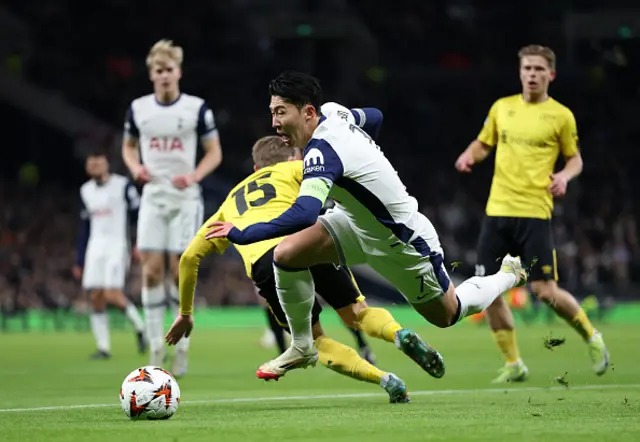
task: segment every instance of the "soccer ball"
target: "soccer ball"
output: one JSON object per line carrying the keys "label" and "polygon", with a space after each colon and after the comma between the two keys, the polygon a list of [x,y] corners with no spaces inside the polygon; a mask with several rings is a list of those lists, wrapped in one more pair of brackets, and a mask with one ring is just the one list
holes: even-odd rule
{"label": "soccer ball", "polygon": [[132,420],[138,420],[142,419],[153,420],[168,419],[174,415],[177,410],[180,400],[180,390],[176,379],[167,371],[159,367],[151,366],[147,366],[136,369],[126,376],[121,387],[119,396],[124,413]]}

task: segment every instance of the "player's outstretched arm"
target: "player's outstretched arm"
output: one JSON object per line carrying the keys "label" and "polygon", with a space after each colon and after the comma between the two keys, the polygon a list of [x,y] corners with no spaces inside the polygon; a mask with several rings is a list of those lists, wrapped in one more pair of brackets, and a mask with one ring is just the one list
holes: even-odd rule
{"label": "player's outstretched arm", "polygon": [[193,316],[193,311],[195,292],[198,272],[201,260],[214,251],[218,251],[215,244],[204,239],[200,232],[192,239],[192,240],[186,251],[181,256],[179,267],[179,292],[180,302],[179,309],[180,313],[165,336],[165,341],[170,345],[175,345],[184,337],[189,337],[194,326]]}
{"label": "player's outstretched arm", "polygon": [[250,226],[241,231],[229,223],[208,223],[207,227],[213,227],[206,235],[207,239],[225,237],[234,244],[244,245],[292,234],[311,226],[317,221],[323,206],[328,197],[334,182],[342,176],[344,172],[342,161],[329,142],[323,139],[312,139],[307,146],[307,153],[304,160],[305,168],[303,174],[304,176],[296,202],[286,211],[278,217],[267,223],[257,223]]}
{"label": "player's outstretched arm", "polygon": [[179,267],[179,284],[180,306],[180,313],[183,315],[189,315],[193,313],[193,306],[199,266],[202,259],[217,250],[214,244],[198,234],[192,240],[186,251],[181,256]]}
{"label": "player's outstretched arm", "polygon": [[[206,226],[212,229],[206,233],[206,239],[211,239],[225,237],[231,242],[238,245],[245,245],[292,234],[311,226],[315,223],[319,216],[326,199],[322,200],[312,196],[302,195],[303,188],[306,182],[311,180],[305,180],[301,189],[301,193],[294,204],[280,216],[267,223],[257,223],[250,226],[241,231],[229,223],[219,222],[208,223]],[[308,185],[328,186],[326,183],[322,182]]]}

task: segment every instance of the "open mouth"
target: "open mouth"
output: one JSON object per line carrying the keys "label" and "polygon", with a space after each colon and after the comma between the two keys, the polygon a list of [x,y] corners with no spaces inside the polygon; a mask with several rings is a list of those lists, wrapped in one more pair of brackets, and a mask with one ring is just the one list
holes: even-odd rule
{"label": "open mouth", "polygon": [[538,87],[538,83],[534,81],[530,81],[527,83],[530,88],[534,88]]}
{"label": "open mouth", "polygon": [[291,138],[287,135],[283,133],[279,133],[280,138],[285,142],[285,144],[289,145]]}

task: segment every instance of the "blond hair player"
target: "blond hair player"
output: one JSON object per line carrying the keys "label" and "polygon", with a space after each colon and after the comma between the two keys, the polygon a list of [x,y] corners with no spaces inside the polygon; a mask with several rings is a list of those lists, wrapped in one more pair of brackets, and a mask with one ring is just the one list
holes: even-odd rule
{"label": "blond hair player", "polygon": [[[182,75],[183,49],[169,40],[160,40],[150,49],[146,62],[154,92],[133,100],[126,116],[122,150],[123,160],[136,180],[143,184],[137,236],[142,265],[143,280],[142,299],[150,352],[150,365],[161,365],[165,355],[165,348],[163,344],[165,308],[167,297],[177,314],[178,298],[177,282],[179,258],[203,221],[203,204],[199,182],[218,167],[222,159],[220,141],[213,114],[203,99],[180,92],[179,83]],[[176,348],[172,369],[175,376],[186,374],[189,340],[183,340]],[[165,291],[165,254],[169,255],[170,281],[168,298]],[[200,140],[205,154],[196,166],[197,147]]]}

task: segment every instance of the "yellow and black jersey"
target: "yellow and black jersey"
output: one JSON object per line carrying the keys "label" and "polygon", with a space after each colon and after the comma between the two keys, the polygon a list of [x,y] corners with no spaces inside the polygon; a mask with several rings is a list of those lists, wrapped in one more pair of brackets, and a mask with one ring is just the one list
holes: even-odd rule
{"label": "yellow and black jersey", "polygon": [[[301,161],[288,161],[265,167],[255,172],[232,189],[218,211],[199,229],[197,236],[203,238],[209,229],[205,226],[215,221],[223,221],[232,223],[236,228],[242,230],[251,225],[258,223],[268,222],[279,216],[291,207],[297,198],[302,180],[303,167]],[[269,250],[277,245],[284,237],[280,237],[248,245],[235,245],[244,262],[247,275],[251,278],[251,266]],[[211,241],[218,253],[223,253],[231,243],[225,238],[217,238]]]}
{"label": "yellow and black jersey", "polygon": [[[234,187],[216,213],[207,220],[199,230],[181,257],[179,282],[180,300],[180,310],[182,314],[191,314],[193,310],[193,302],[199,265],[202,258],[213,252],[222,254],[231,243],[226,238],[204,239],[209,228],[205,226],[215,221],[230,222],[240,230],[257,223],[268,222],[279,216],[293,205],[299,193],[303,172],[302,161],[297,160],[278,163],[258,170]],[[285,238],[281,237],[246,245],[234,245],[242,257],[248,277],[252,277],[252,265]]]}
{"label": "yellow and black jersey", "polygon": [[486,208],[486,214],[491,216],[550,219],[553,208],[553,198],[548,189],[555,164],[560,152],[566,159],[579,153],[576,121],[570,109],[551,98],[541,103],[530,103],[525,101],[521,94],[498,99],[490,109],[489,114],[477,139],[487,146],[496,147],[495,170],[490,193]]}

